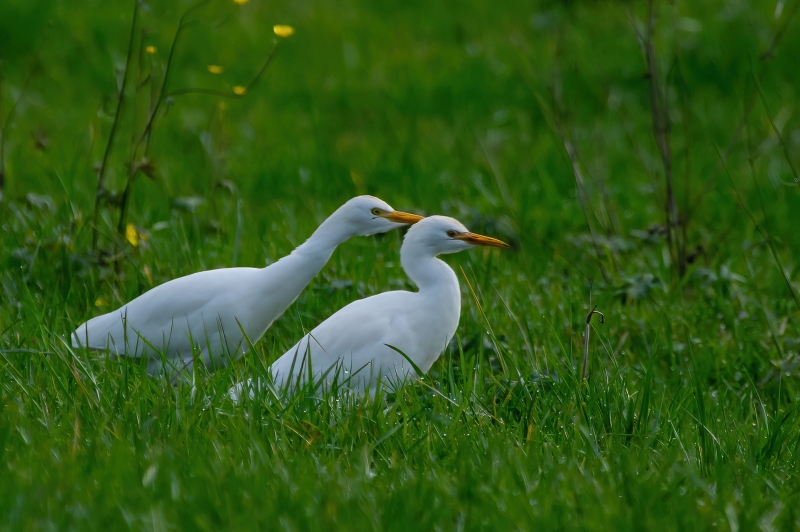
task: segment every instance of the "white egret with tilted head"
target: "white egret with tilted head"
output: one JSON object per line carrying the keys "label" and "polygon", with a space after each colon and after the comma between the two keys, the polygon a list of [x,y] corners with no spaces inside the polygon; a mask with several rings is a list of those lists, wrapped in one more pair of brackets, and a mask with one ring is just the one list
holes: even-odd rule
{"label": "white egret with tilted head", "polygon": [[291,254],[264,268],[229,268],[203,271],[173,280],[152,289],[116,310],[89,320],[74,331],[71,338],[73,346],[109,350],[112,355],[147,358],[148,371],[151,375],[188,370],[199,360],[209,368],[222,366],[249,351],[251,343],[257,342],[271,325],[292,303],[328,261],[336,247],[353,236],[381,233],[422,220],[422,216],[396,211],[381,199],[370,196],[359,196],[348,201],[325,220],[307,241],[295,249]]}

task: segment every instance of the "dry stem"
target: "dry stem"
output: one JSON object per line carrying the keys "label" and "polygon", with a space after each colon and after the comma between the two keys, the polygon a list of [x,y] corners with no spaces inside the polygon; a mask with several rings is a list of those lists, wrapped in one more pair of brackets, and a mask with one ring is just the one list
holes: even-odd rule
{"label": "dry stem", "polygon": [[604,322],[604,317],[603,313],[596,310],[597,306],[596,306],[587,314],[585,324],[585,338],[582,367],[581,376],[581,382],[585,382],[588,362],[588,356],[590,340],[590,334],[591,328],[590,326],[591,320],[594,314],[600,315],[601,323],[602,325]]}
{"label": "dry stem", "polygon": [[124,99],[124,93],[127,82],[129,67],[133,50],[135,31],[138,15],[139,7],[138,0],[134,0],[134,8],[129,39],[126,61],[122,80],[118,88],[117,99],[117,104],[114,117],[102,161],[97,173],[97,189],[95,197],[93,219],[93,227],[92,250],[95,251],[97,247],[98,233],[98,219],[99,215],[100,199],[104,191],[104,185],[103,180],[119,122]]}

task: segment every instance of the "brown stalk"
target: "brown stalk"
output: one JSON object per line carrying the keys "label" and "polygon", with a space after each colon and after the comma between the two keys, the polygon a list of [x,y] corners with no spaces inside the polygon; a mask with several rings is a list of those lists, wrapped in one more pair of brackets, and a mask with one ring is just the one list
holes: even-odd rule
{"label": "brown stalk", "polygon": [[[772,240],[769,235],[756,220],[753,215],[747,207],[738,191],[731,175],[724,161],[723,160],[722,165],[730,181],[732,187],[740,204],[756,228],[758,232],[767,244],[779,270],[792,296],[794,301],[800,310],[800,296],[795,289],[783,266],[782,262]],[[722,161],[722,155],[717,148],[718,155]]]}
{"label": "brown stalk", "polygon": [[688,221],[685,216],[689,209],[689,204],[691,193],[691,159],[690,148],[691,144],[690,135],[691,115],[689,108],[689,98],[680,55],[679,33],[675,25],[676,18],[675,13],[677,7],[673,4],[672,26],[674,47],[674,82],[679,98],[681,115],[683,127],[683,155],[684,159],[683,202],[684,220],[680,225],[684,256],[684,265],[688,264],[690,260],[686,252],[686,248],[688,240]]}
{"label": "brown stalk", "polygon": [[274,46],[264,63],[251,81],[246,85],[244,94],[234,94],[213,89],[201,88],[185,88],[167,91],[169,76],[172,69],[176,49],[182,33],[191,23],[186,20],[189,15],[208,2],[208,0],[201,0],[185,12],[181,17],[175,34],[171,44],[163,79],[158,91],[151,100],[151,104],[146,123],[138,140],[134,143],[128,166],[128,178],[121,199],[121,210],[117,226],[119,234],[123,232],[130,188],[138,172],[142,171],[142,166],[137,164],[139,150],[144,142],[144,148],[141,158],[146,159],[148,158],[153,128],[161,106],[169,98],[189,94],[204,94],[233,99],[244,98],[258,83],[263,76],[274,57],[279,45],[279,40]]}
{"label": "brown stalk", "polygon": [[561,102],[560,78],[557,76],[553,94],[553,99],[557,107],[556,111],[553,115],[557,132],[563,144],[572,166],[578,198],[588,226],[597,258],[597,263],[605,281],[610,283],[610,276],[600,260],[601,254],[600,246],[597,241],[596,232],[592,218],[589,213],[590,208],[588,203],[585,183],[575,147],[565,133],[561,116],[563,112]]}
{"label": "brown stalk", "polygon": [[[556,107],[555,113],[550,107],[525,74],[521,75],[536,99],[543,114],[551,127],[555,129],[564,146],[572,166],[579,200],[587,223],[595,252],[595,261],[605,281],[610,283],[610,276],[601,261],[600,247],[597,241],[596,232],[590,214],[591,208],[588,204],[583,176],[580,165],[580,157],[575,147],[565,133],[561,117],[564,113],[561,104],[560,75],[556,73],[554,81],[554,88],[551,95]],[[562,256],[568,262],[588,280],[590,279],[577,267]],[[554,249],[541,240],[541,243],[556,253]],[[616,259],[612,251],[612,259],[616,266]]]}
{"label": "brown stalk", "polygon": [[100,198],[104,194],[105,190],[103,181],[118,125],[124,100],[124,93],[127,82],[129,68],[133,51],[134,39],[139,7],[138,0],[134,0],[134,8],[129,39],[126,61],[122,81],[118,87],[117,100],[117,104],[114,117],[106,146],[100,167],[97,173],[97,189],[95,197],[93,219],[93,228],[92,249],[94,252],[97,248],[98,232],[98,222],[100,202]]}
{"label": "brown stalk", "polygon": [[[550,124],[551,120],[554,125],[556,120],[552,111],[547,104],[544,99],[534,88],[529,85],[530,88],[539,104],[543,114]],[[592,278],[558,251],[543,240],[539,239],[536,240],[554,253],[554,258],[562,258],[573,268],[581,274],[586,280],[591,282]],[[607,275],[600,261],[599,251],[599,247],[594,240],[596,255],[593,257],[598,266],[598,269],[606,275]],[[588,222],[588,215],[587,217],[587,224]]]}
{"label": "brown stalk", "polygon": [[658,57],[656,53],[654,41],[656,20],[656,11],[654,5],[654,0],[649,0],[649,6],[647,34],[644,43],[650,89],[651,112],[654,135],[662,161],[666,188],[666,195],[665,208],[668,244],[673,261],[677,264],[679,276],[683,277],[686,270],[686,261],[685,244],[679,227],[680,223],[679,212],[675,195],[673,179],[670,138],[671,131],[668,104],[663,90],[661,86],[658,65]]}
{"label": "brown stalk", "polygon": [[[131,149],[126,167],[127,171],[126,183],[120,198],[120,213],[117,228],[117,232],[122,236],[124,229],[124,225],[130,188],[133,180],[138,170],[138,165],[133,164],[137,153],[133,148],[135,140],[135,116],[132,128],[131,139]],[[132,106],[135,115],[139,93],[142,83],[141,77],[142,73],[143,51],[143,44],[146,32],[142,30],[138,44],[138,56],[136,80]]]}
{"label": "brown stalk", "polygon": [[[543,114],[549,125],[554,126],[563,142],[565,138],[560,120],[536,89],[526,75],[521,73],[524,81],[536,99]],[[586,208],[584,208],[584,214],[587,220],[595,249],[595,255],[594,259],[605,280],[609,279],[608,274],[600,260],[599,247],[594,236],[593,227],[587,212]],[[587,281],[591,281],[591,278],[572,262],[543,240],[536,239],[543,245],[553,252],[555,257],[559,257],[565,260],[568,264],[582,275]],[[578,161],[577,156],[575,160],[571,159],[574,170]],[[576,155],[573,144],[569,143],[569,147],[573,148],[572,154]],[[578,179],[582,182],[582,174],[576,177],[576,184]],[[567,151],[569,157],[571,152]]]}
{"label": "brown stalk", "polygon": [[149,141],[150,136],[155,118],[162,104],[166,98],[166,89],[177,45],[181,34],[190,23],[186,22],[186,18],[192,13],[208,2],[208,0],[201,0],[184,12],[179,21],[178,27],[171,44],[163,79],[155,104],[151,110],[147,121],[141,136],[134,149],[134,153],[138,152],[141,145],[145,140]]}
{"label": "brown stalk", "polygon": [[166,93],[166,97],[171,97],[189,94],[202,94],[213,95],[230,99],[240,99],[246,97],[249,93],[251,89],[255,87],[262,77],[275,55],[279,45],[279,40],[275,45],[262,66],[254,77],[245,87],[245,91],[242,95],[213,89],[201,88],[189,88],[177,89]]}
{"label": "brown stalk", "polygon": [[587,367],[588,363],[588,356],[590,340],[590,333],[591,329],[590,325],[592,317],[596,314],[600,316],[602,325],[604,322],[604,317],[603,313],[596,310],[597,306],[595,305],[591,311],[587,314],[585,322],[585,337],[582,368],[581,375],[581,382],[584,382],[586,378]]}
{"label": "brown stalk", "polygon": [[[608,207],[610,201],[605,190],[604,180],[599,181],[594,177],[587,164],[582,158],[580,150],[576,144],[571,141],[572,135],[571,131],[568,131],[568,145],[573,151],[571,156],[565,144],[565,149],[570,157],[574,169],[577,168],[579,173],[581,165],[597,190],[599,197],[599,215],[595,214],[593,209],[589,208],[592,214],[594,215],[607,237],[618,234],[618,227],[614,220]],[[608,249],[615,271],[619,274],[619,263],[614,248],[609,245]],[[583,184],[583,174],[580,172],[580,180]],[[603,219],[607,220],[608,228],[604,224]],[[596,252],[597,252],[597,245],[593,238]],[[584,198],[586,194],[584,185]]]}

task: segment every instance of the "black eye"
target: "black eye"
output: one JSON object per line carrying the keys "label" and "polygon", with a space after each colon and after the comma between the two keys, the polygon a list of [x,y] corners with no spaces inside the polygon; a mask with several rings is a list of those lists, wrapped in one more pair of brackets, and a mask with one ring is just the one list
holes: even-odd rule
{"label": "black eye", "polygon": [[454,230],[450,230],[445,233],[450,237],[453,238],[459,234]]}
{"label": "black eye", "polygon": [[370,209],[372,214],[378,216],[382,213],[381,209],[377,208]]}

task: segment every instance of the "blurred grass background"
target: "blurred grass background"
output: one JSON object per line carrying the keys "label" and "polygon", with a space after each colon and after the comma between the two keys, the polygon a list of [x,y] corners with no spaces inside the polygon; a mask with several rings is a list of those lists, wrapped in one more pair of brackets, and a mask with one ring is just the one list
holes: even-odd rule
{"label": "blurred grass background", "polygon": [[[769,530],[800,528],[798,470],[800,345],[799,308],[800,117],[797,112],[798,1],[654,2],[262,2],[207,2],[186,16],[165,90],[210,89],[221,94],[178,94],[162,100],[150,137],[140,137],[163,81],[169,52],[187,2],[139,3],[123,102],[94,223],[97,177],[112,128],[128,52],[134,5],[94,1],[6,0],[0,6],[0,112],[3,182],[0,231],[0,405],[0,516],[2,529],[327,528]],[[246,361],[212,376],[197,375],[194,389],[149,381],[135,365],[95,359],[64,346],[65,335],[90,316],[109,311],[157,284],[204,268],[265,265],[288,253],[346,198],[373,193],[400,210],[456,216],[471,229],[512,241],[516,251],[450,256],[465,289],[459,338],[430,374],[435,393],[421,384],[371,406],[310,398],[275,406],[264,400],[237,409],[223,400],[231,381],[259,371],[302,334],[353,299],[409,285],[398,263],[400,233],[348,242]],[[585,315],[596,303],[607,321],[593,321],[588,384],[579,382]],[[666,173],[672,176],[676,216],[668,225]],[[280,40],[272,25],[291,24],[295,35]],[[126,212],[120,222],[120,197],[130,181]],[[274,49],[275,55],[261,78],[256,75]]]}

